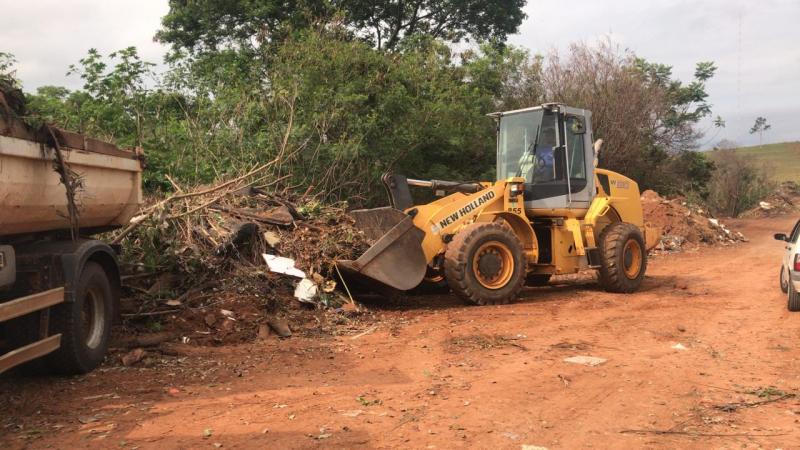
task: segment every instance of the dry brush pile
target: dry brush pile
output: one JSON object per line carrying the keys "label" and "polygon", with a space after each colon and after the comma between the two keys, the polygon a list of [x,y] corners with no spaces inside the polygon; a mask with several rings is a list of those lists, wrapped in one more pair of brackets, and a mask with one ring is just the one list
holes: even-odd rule
{"label": "dry brush pile", "polygon": [[[367,245],[346,212],[346,204],[322,204],[312,197],[277,188],[281,179],[272,178],[271,168],[276,162],[269,162],[231,180],[189,191],[175,184],[175,195],[149,203],[128,227],[115,234],[114,243],[123,244],[127,273],[124,278],[128,296],[123,302],[123,314],[129,331],[170,331],[200,342],[233,342],[251,340],[268,324],[274,329],[288,326],[268,323],[277,317],[287,319],[304,314],[313,316],[326,308],[334,309],[352,301],[338,279],[334,261],[338,259],[353,259],[366,249]],[[264,254],[290,258],[317,288],[317,293],[302,306],[294,294],[300,278],[272,272],[265,261]],[[315,321],[306,316],[296,322]]]}
{"label": "dry brush pile", "polygon": [[792,181],[788,181],[782,183],[773,191],[760,201],[757,206],[743,213],[741,217],[751,217],[755,218],[764,217],[770,217],[779,215],[797,213],[800,209],[800,185]]}

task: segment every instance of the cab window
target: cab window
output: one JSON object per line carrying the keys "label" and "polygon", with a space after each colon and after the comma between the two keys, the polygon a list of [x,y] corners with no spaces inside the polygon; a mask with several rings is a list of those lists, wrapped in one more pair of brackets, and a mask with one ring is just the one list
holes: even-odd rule
{"label": "cab window", "polygon": [[580,117],[571,116],[567,116],[565,122],[567,151],[568,155],[570,179],[586,180],[585,154],[584,135],[583,136],[584,126],[583,122]]}
{"label": "cab window", "polygon": [[564,172],[563,157],[560,153],[557,137],[557,132],[558,128],[556,115],[548,111],[546,111],[542,118],[541,130],[534,154],[534,163],[528,178],[533,184],[550,183],[564,180]]}

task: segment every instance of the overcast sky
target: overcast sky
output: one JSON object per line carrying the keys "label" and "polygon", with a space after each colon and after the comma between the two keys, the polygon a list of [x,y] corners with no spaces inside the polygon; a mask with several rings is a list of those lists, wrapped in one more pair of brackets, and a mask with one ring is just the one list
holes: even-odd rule
{"label": "overcast sky", "polygon": [[[720,132],[711,129],[703,142],[713,143],[725,137],[745,145],[759,142],[747,132],[757,115],[766,116],[773,127],[764,138],[767,143],[800,139],[800,128],[796,119],[800,113],[800,0],[727,1],[723,0],[573,0],[569,2],[529,0],[526,10],[529,17],[510,41],[538,53],[567,48],[570,42],[592,42],[607,38],[649,60],[674,66],[675,75],[686,81],[691,79],[696,61],[713,60],[719,68],[715,77],[708,85],[713,111],[727,121],[727,127]],[[120,0],[0,0],[0,51],[14,53],[18,61],[18,75],[27,91],[48,84],[79,88],[81,80],[65,76],[68,65],[77,62],[92,46],[104,53],[134,45],[145,60],[160,62],[166,49],[151,40],[168,8],[166,0],[124,1]]]}

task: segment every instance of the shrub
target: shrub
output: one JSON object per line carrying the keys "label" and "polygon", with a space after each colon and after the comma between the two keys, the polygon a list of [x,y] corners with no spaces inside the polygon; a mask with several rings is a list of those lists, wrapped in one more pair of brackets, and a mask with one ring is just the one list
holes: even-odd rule
{"label": "shrub", "polygon": [[709,205],[715,213],[735,217],[753,206],[775,188],[774,182],[770,181],[766,171],[732,150],[720,150],[714,154],[713,158],[716,168],[710,181],[709,188]]}

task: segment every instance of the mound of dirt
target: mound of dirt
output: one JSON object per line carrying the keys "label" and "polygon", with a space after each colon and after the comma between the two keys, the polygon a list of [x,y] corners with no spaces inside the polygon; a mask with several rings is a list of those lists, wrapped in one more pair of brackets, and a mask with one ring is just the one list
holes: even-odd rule
{"label": "mound of dirt", "polygon": [[800,212],[800,185],[792,181],[788,181],[780,184],[776,190],[760,201],[758,205],[742,214],[742,217],[758,218],[775,216]]}
{"label": "mound of dirt", "polygon": [[645,190],[641,197],[645,222],[661,229],[662,238],[655,250],[666,251],[679,251],[683,249],[696,247],[702,244],[709,245],[729,245],[738,242],[745,241],[745,237],[739,232],[730,229],[713,216],[705,209],[691,204],[682,198],[667,199],[652,190]]}

